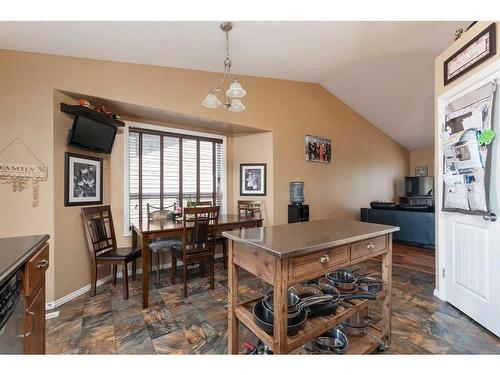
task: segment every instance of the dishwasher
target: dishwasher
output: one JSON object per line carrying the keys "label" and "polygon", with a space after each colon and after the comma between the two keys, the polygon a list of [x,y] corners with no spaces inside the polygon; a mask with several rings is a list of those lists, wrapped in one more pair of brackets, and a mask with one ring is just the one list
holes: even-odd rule
{"label": "dishwasher", "polygon": [[21,272],[17,272],[14,276],[0,286],[0,354],[23,354],[24,350],[24,299],[22,296],[22,283]]}

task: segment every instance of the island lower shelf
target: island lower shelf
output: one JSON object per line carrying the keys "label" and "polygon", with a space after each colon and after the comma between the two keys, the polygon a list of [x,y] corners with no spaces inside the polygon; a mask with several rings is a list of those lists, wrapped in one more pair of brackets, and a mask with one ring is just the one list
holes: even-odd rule
{"label": "island lower shelf", "polygon": [[[286,351],[291,352],[301,348],[307,342],[312,340],[321,335],[326,331],[345,321],[355,314],[382,299],[386,297],[386,291],[382,289],[377,295],[377,300],[354,300],[342,302],[335,314],[308,318],[301,330],[296,334],[291,336],[287,336]],[[257,298],[240,304],[236,309],[235,314],[239,321],[247,327],[251,331],[266,345],[272,350],[275,350],[274,340],[271,334],[268,333],[258,326],[253,316],[253,306],[261,298]],[[379,346],[378,342],[368,335],[365,337],[353,337],[350,341],[348,349],[346,353],[351,354],[362,354],[371,352]],[[375,327],[371,327],[370,332],[380,340],[387,334]]]}

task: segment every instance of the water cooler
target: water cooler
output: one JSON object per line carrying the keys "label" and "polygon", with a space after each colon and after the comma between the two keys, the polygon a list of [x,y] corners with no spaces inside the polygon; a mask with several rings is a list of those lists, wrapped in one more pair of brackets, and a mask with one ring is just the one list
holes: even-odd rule
{"label": "water cooler", "polygon": [[309,221],[309,205],[304,205],[304,182],[290,182],[290,198],[291,204],[288,205],[288,223],[292,223],[303,222]]}

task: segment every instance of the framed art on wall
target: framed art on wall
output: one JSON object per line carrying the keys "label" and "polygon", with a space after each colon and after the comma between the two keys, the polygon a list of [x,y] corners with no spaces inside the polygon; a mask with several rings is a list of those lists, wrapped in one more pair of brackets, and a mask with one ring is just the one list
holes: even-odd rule
{"label": "framed art on wall", "polygon": [[267,165],[264,163],[252,163],[248,164],[240,164],[240,196],[266,196],[266,189],[267,177],[266,173]]}
{"label": "framed art on wall", "polygon": [[65,152],[65,197],[64,206],[73,206],[97,204],[102,204],[103,188],[103,159],[99,158]]}
{"label": "framed art on wall", "polygon": [[444,85],[446,85],[464,74],[487,59],[496,54],[496,34],[495,23],[494,22],[469,42],[444,62]]}
{"label": "framed art on wall", "polygon": [[428,176],[428,166],[416,166],[415,169],[415,176],[423,177]]}
{"label": "framed art on wall", "polygon": [[309,135],[305,135],[305,150],[306,160],[309,161],[323,163],[331,163],[332,151],[331,140],[315,136]]}

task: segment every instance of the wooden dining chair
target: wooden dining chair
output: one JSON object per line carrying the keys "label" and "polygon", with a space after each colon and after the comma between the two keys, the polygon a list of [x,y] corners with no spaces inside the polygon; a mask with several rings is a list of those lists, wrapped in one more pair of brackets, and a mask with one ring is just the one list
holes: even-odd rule
{"label": "wooden dining chair", "polygon": [[239,217],[256,218],[262,219],[262,210],[263,202],[255,200],[237,200],[238,212]]}
{"label": "wooden dining chair", "polygon": [[[262,201],[244,200],[237,200],[238,215],[239,217],[250,218],[257,218],[262,219]],[[223,261],[224,269],[227,269],[227,238],[223,237],[218,237],[218,241],[217,243],[222,245],[223,257]]]}
{"label": "wooden dining chair", "polygon": [[210,261],[210,288],[214,289],[214,264],[215,242],[219,217],[220,207],[215,207],[204,207],[184,208],[183,217],[183,227],[182,244],[173,246],[172,251],[171,283],[176,284],[177,260],[181,260],[183,264],[183,269],[184,297],[187,297],[187,270],[189,265],[198,262]]}
{"label": "wooden dining chair", "polygon": [[116,286],[117,266],[121,264],[123,288],[123,298],[128,300],[128,263],[132,262],[132,280],[136,280],[136,259],[141,256],[141,248],[124,247],[120,248],[117,247],[112,215],[110,206],[100,206],[96,207],[87,207],[81,209],[89,251],[91,256],[91,295],[95,296],[96,292],[97,276],[97,264],[112,264],[112,283]]}
{"label": "wooden dining chair", "polygon": [[205,207],[212,206],[212,201],[197,201],[196,203],[196,207]]}
{"label": "wooden dining chair", "polygon": [[[150,242],[148,246],[151,252],[151,260],[149,263],[149,273],[152,274],[153,268],[153,263],[152,261],[154,253],[156,256],[156,283],[158,287],[160,284],[160,254],[166,252],[170,251],[173,245],[178,245],[182,242],[178,238],[166,237],[159,237]],[[166,209],[162,209],[159,207],[147,203],[146,205],[147,215],[148,221],[167,220],[172,219],[172,215],[175,211],[175,204],[172,206],[173,210]]]}

